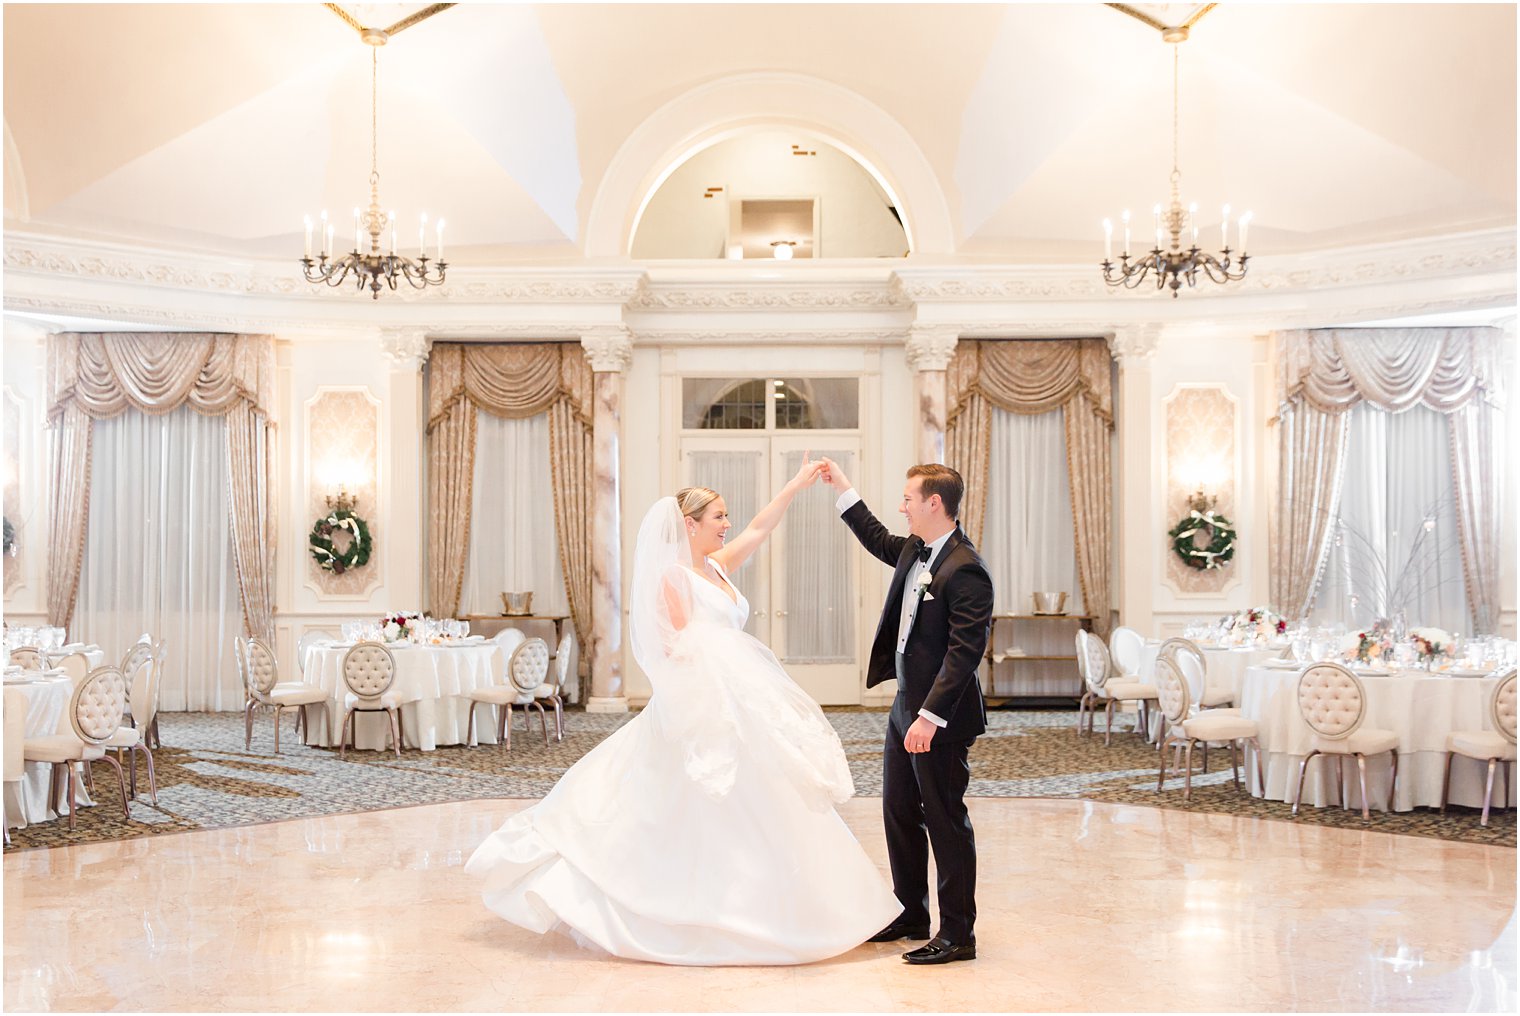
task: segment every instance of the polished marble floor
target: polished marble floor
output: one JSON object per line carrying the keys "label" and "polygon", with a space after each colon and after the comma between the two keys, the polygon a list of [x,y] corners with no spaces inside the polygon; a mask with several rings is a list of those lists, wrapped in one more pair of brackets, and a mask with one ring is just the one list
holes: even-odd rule
{"label": "polished marble floor", "polygon": [[[41,1010],[713,1010],[722,1011],[1195,1010],[1511,1011],[1516,1008],[1515,850],[1290,823],[1068,800],[973,800],[980,858],[978,960],[942,968],[910,968],[898,959],[901,946],[868,944],[826,963],[796,968],[664,968],[584,952],[562,936],[540,938],[501,922],[485,910],[462,866],[476,844],[525,801],[457,803],[9,854],[4,860],[4,1009]],[[840,809],[871,855],[886,869],[878,800],[863,797]]]}

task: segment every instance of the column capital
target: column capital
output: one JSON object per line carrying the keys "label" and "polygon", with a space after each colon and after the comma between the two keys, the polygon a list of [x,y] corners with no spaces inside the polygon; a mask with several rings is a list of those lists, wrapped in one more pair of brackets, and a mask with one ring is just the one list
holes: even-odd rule
{"label": "column capital", "polygon": [[432,341],[427,335],[427,329],[416,327],[387,327],[380,329],[381,351],[391,360],[394,369],[420,371],[429,357]]}
{"label": "column capital", "polygon": [[631,363],[633,345],[630,331],[625,325],[593,326],[582,331],[581,342],[594,373],[623,373]]}
{"label": "column capital", "polygon": [[917,372],[946,370],[954,356],[959,337],[959,326],[939,324],[914,324],[910,326],[906,342],[906,355],[910,368]]}
{"label": "column capital", "polygon": [[1141,324],[1116,327],[1113,335],[1108,341],[1111,356],[1124,364],[1137,363],[1150,360],[1157,350],[1161,329],[1157,323]]}

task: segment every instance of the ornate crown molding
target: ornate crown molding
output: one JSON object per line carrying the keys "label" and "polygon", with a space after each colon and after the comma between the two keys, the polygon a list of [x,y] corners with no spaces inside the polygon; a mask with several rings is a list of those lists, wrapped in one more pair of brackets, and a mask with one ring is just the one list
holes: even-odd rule
{"label": "ornate crown molding", "polygon": [[752,270],[748,275],[701,280],[642,281],[628,307],[634,310],[700,311],[788,310],[859,311],[904,309],[908,302],[884,271],[879,279],[865,280],[853,277],[817,280],[757,280]]}
{"label": "ornate crown molding", "polygon": [[602,325],[586,329],[581,336],[581,342],[593,371],[597,373],[622,373],[631,364],[633,344],[629,330],[623,325]]}
{"label": "ornate crown molding", "polygon": [[883,346],[900,344],[906,340],[906,330],[886,328],[806,328],[781,330],[771,329],[650,329],[639,327],[635,333],[639,345],[770,346]]}

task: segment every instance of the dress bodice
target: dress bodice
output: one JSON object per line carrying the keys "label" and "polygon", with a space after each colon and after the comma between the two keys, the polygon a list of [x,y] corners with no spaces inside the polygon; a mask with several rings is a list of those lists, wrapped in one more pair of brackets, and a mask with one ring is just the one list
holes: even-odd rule
{"label": "dress bodice", "polygon": [[693,595],[693,613],[698,620],[724,626],[742,629],[748,621],[750,608],[747,600],[732,583],[720,565],[708,558],[714,570],[727,582],[737,598],[737,602],[709,579],[700,576],[691,584],[704,590]]}

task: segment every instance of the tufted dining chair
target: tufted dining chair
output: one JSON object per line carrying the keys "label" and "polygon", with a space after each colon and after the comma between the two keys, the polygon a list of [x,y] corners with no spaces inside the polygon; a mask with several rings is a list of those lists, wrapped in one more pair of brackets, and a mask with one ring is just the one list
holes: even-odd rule
{"label": "tufted dining chair", "polygon": [[541,701],[553,702],[556,718],[556,741],[563,741],[563,710],[565,689],[570,677],[577,673],[578,645],[573,632],[566,632],[561,639],[554,658],[554,678],[542,685],[535,691],[535,697]]}
{"label": "tufted dining chair", "polygon": [[356,714],[367,712],[385,712],[388,716],[392,741],[397,758],[401,758],[402,730],[399,696],[392,690],[396,675],[396,663],[390,649],[378,642],[359,642],[345,653],[342,664],[344,682],[349,690],[345,698],[345,712],[340,730],[340,758],[344,755],[352,727],[356,728]]}
{"label": "tufted dining chair", "polygon": [[[25,773],[25,726],[28,709],[27,697],[21,690],[14,688],[5,688],[3,702],[3,739],[0,743],[0,751],[3,755],[3,782],[7,785],[23,781]],[[8,844],[10,840],[8,832],[9,824],[5,816],[0,816],[0,825],[4,830],[4,842]]]}
{"label": "tufted dining chair", "polygon": [[31,762],[45,762],[52,766],[48,808],[61,816],[61,793],[66,779],[69,804],[69,829],[74,828],[77,805],[77,779],[75,763],[104,759],[117,770],[124,811],[130,821],[130,803],[124,773],[116,760],[107,754],[105,744],[121,725],[126,701],[126,684],[119,670],[111,666],[103,666],[91,672],[84,682],[74,688],[68,712],[72,732],[24,740],[24,760]]}
{"label": "tufted dining chair", "polygon": [[122,760],[123,749],[131,752],[130,791],[132,798],[136,798],[137,756],[140,751],[145,757],[151,800],[156,807],[156,777],[152,752],[147,743],[147,732],[153,729],[156,717],[161,669],[158,660],[151,656],[139,662],[135,672],[125,675],[126,685],[130,692],[130,698],[138,703],[140,727],[121,725],[104,744],[106,748],[115,749],[118,766]]}
{"label": "tufted dining chair", "polygon": [[274,713],[274,752],[280,753],[280,722],[284,708],[298,709],[296,729],[298,736],[304,723],[309,732],[308,707],[320,704],[326,707],[327,695],[321,688],[298,682],[279,682],[276,656],[268,644],[258,637],[243,638],[237,635],[234,641],[234,650],[238,659],[248,697],[245,707],[245,748],[250,748],[254,714],[261,709],[272,709]]}
{"label": "tufted dining chair", "polygon": [[1092,733],[1097,703],[1104,702],[1107,722],[1104,747],[1110,746],[1115,703],[1132,701],[1137,703],[1141,716],[1140,733],[1149,739],[1149,703],[1157,699],[1157,688],[1136,678],[1116,677],[1108,649],[1098,637],[1084,630],[1079,630],[1076,635],[1078,660],[1086,690],[1079,705],[1078,734],[1082,733],[1082,712],[1086,709],[1088,734]]}
{"label": "tufted dining chair", "polygon": [[1231,749],[1232,774],[1235,785],[1239,789],[1239,761],[1235,752],[1239,744],[1242,756],[1247,745],[1254,749],[1260,794],[1265,797],[1262,757],[1258,738],[1259,730],[1256,722],[1242,717],[1233,711],[1196,709],[1196,695],[1202,688],[1201,676],[1196,682],[1187,679],[1175,659],[1169,655],[1160,655],[1156,661],[1155,673],[1158,693],[1158,704],[1166,721],[1163,730],[1157,792],[1161,792],[1168,769],[1166,750],[1169,746],[1184,756],[1181,763],[1185,774],[1184,803],[1190,799],[1193,749],[1194,743],[1228,742]]}
{"label": "tufted dining chair", "polygon": [[153,647],[150,634],[144,633],[124,654],[119,669],[128,681],[127,691],[128,697],[126,706],[128,723],[134,727],[138,726],[137,718],[132,708],[130,677],[145,659],[150,659],[153,653]]}
{"label": "tufted dining chair", "polygon": [[1392,731],[1363,726],[1366,712],[1366,694],[1362,683],[1350,669],[1339,663],[1327,662],[1308,666],[1299,677],[1297,693],[1300,713],[1314,734],[1309,753],[1302,759],[1292,813],[1298,813],[1308,763],[1317,756],[1335,756],[1338,791],[1344,808],[1346,804],[1342,764],[1348,756],[1357,758],[1364,821],[1370,821],[1366,782],[1366,756],[1390,752],[1392,777],[1388,809],[1393,810],[1396,795],[1398,768],[1398,735]]}
{"label": "tufted dining chair", "polygon": [[1110,634],[1108,644],[1115,673],[1122,680],[1139,680],[1143,660],[1144,638],[1139,632],[1129,626],[1117,626]]}
{"label": "tufted dining chair", "polygon": [[1487,763],[1487,779],[1480,824],[1487,827],[1492,801],[1496,768],[1502,767],[1504,775],[1501,809],[1509,806],[1510,770],[1516,761],[1517,717],[1517,675],[1512,666],[1496,685],[1490,701],[1490,721],[1495,729],[1486,731],[1462,731],[1449,733],[1441,802],[1442,813],[1446,810],[1453,758],[1458,755]]}
{"label": "tufted dining chair", "polygon": [[41,671],[47,667],[39,649],[33,646],[26,646],[12,649],[9,657],[11,665],[18,666],[27,671]]}
{"label": "tufted dining chair", "polygon": [[490,705],[500,709],[498,740],[511,749],[511,714],[514,706],[520,705],[524,708],[525,729],[530,729],[528,722],[528,707],[537,707],[543,719],[545,746],[548,742],[546,714],[538,700],[539,693],[548,686],[548,646],[544,639],[538,637],[522,640],[510,654],[505,670],[506,679],[503,684],[472,689],[465,693],[471,703],[469,721],[470,744],[478,743],[475,733],[474,715],[477,705]]}

